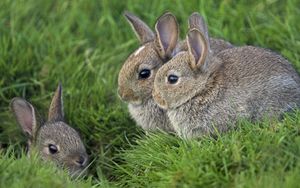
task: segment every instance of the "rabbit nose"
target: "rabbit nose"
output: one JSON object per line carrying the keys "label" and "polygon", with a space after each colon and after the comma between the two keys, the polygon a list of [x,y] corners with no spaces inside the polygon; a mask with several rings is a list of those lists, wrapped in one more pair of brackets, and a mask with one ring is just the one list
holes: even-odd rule
{"label": "rabbit nose", "polygon": [[79,156],[75,158],[75,163],[79,166],[85,166],[87,161],[87,157],[82,155]]}

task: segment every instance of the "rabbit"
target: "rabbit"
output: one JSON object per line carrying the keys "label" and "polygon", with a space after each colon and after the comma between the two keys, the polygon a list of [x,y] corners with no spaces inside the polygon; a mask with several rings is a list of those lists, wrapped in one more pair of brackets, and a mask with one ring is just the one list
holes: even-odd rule
{"label": "rabbit", "polygon": [[159,17],[155,25],[155,33],[140,19],[129,12],[125,12],[124,15],[132,27],[142,46],[139,48],[129,56],[119,72],[118,83],[118,94],[122,100],[128,102],[128,108],[131,115],[138,125],[142,127],[145,131],[150,131],[158,129],[168,132],[174,132],[173,128],[170,123],[164,110],[158,107],[154,102],[151,94],[155,75],[161,65],[172,57],[175,50],[178,46],[177,46],[179,31],[178,25],[175,16],[169,12],[166,13]]}
{"label": "rabbit", "polygon": [[[187,50],[187,46],[185,41],[178,41],[179,35],[179,31],[178,24],[175,17],[172,13],[168,12],[159,17],[155,25],[155,33],[140,19],[134,15],[126,11],[124,15],[141,43],[141,47],[139,48],[129,56],[120,70],[118,80],[118,94],[123,101],[128,102],[128,108],[131,115],[138,125],[147,131],[159,129],[168,132],[175,132],[166,114],[166,111],[160,108],[154,101],[152,97],[152,92],[154,80],[157,70],[166,62],[176,54],[181,51]],[[220,39],[212,39],[213,43],[219,46],[215,46],[216,51],[221,51],[220,45],[224,46],[221,49],[232,47],[231,44]],[[194,24],[189,27],[196,27],[199,21],[202,17],[192,14],[189,22]]]}
{"label": "rabbit", "polygon": [[179,53],[159,69],[155,77],[153,93],[152,94],[155,101],[160,107],[167,110],[167,114],[177,134],[184,139],[197,138],[206,135],[216,135],[216,133],[223,133],[235,127],[236,121],[242,117],[254,122],[260,120],[264,117],[279,118],[282,113],[299,107],[300,101],[300,78],[298,74],[287,60],[281,56],[267,49],[251,46],[245,46],[226,49],[215,55],[210,54],[210,44],[208,38],[208,33],[201,32],[198,28],[192,28],[187,34],[186,38],[189,50]]}
{"label": "rabbit", "polygon": [[79,135],[75,130],[65,123],[64,118],[63,106],[62,91],[62,87],[60,83],[53,97],[50,107],[48,117],[48,121],[39,126],[38,123],[34,107],[28,102],[21,98],[13,98],[11,102],[11,108],[15,116],[15,117],[23,132],[28,138],[28,154],[30,157],[32,149],[36,151],[43,161],[53,161],[57,166],[66,168],[71,176],[77,176],[82,174],[86,168],[88,163],[88,156],[84,145]]}

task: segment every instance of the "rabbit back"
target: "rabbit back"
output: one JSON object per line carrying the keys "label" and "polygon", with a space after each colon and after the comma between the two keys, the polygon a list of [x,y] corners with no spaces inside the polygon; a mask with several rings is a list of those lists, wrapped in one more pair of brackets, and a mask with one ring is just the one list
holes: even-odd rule
{"label": "rabbit back", "polygon": [[228,94],[227,98],[230,99],[232,95],[250,115],[251,119],[256,120],[261,119],[263,115],[267,114],[271,115],[281,113],[289,109],[300,105],[300,78],[298,74],[289,62],[281,56],[269,50],[251,46],[247,46],[226,50],[223,54],[222,52],[217,56],[222,59],[225,64],[224,67],[224,73],[225,83]]}

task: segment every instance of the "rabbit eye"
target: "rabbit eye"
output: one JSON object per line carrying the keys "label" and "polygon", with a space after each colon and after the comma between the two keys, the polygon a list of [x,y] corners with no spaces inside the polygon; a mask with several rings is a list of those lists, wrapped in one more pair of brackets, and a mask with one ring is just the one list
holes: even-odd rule
{"label": "rabbit eye", "polygon": [[151,73],[152,72],[148,69],[142,69],[139,73],[139,79],[146,79],[150,77]]}
{"label": "rabbit eye", "polygon": [[56,154],[58,152],[58,148],[54,145],[53,144],[49,144],[48,147],[50,153],[52,154]]}
{"label": "rabbit eye", "polygon": [[177,83],[178,79],[178,76],[174,75],[169,75],[168,77],[168,81],[170,84],[174,84]]}

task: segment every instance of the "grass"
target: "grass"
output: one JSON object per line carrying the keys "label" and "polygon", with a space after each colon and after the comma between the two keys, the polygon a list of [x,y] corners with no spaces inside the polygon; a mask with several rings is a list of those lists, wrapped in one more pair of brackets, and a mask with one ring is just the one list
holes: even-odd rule
{"label": "grass", "polygon": [[[300,71],[300,26],[298,22],[300,13],[299,0],[275,1],[277,0],[251,1],[226,0],[222,1],[144,1],[130,0],[126,1],[90,0],[65,1],[29,0],[1,0],[0,5],[0,152],[0,187],[7,187],[63,187],[228,187],[298,187],[297,181],[300,177],[300,139],[299,135],[300,113],[287,115],[282,122],[267,120],[255,125],[245,121],[241,122],[238,129],[215,139],[205,138],[199,140],[185,141],[173,136],[162,133],[154,133],[147,135],[131,120],[125,104],[118,98],[116,93],[118,72],[127,56],[138,47],[138,42],[122,14],[125,9],[131,11],[153,26],[157,17],[167,10],[171,11],[177,16],[181,29],[182,39],[187,31],[187,18],[194,11],[200,12],[208,22],[211,36],[224,38],[236,45],[243,45],[247,44],[269,48],[283,55]],[[64,172],[42,163],[37,158],[27,159],[24,153],[25,140],[8,107],[11,99],[16,96],[24,97],[33,103],[41,115],[45,117],[53,93],[59,81],[63,83],[65,112],[68,123],[79,130],[93,162],[87,177],[71,181]]]}
{"label": "grass", "polygon": [[3,152],[0,157],[1,179],[0,187],[50,187],[48,188],[54,187],[91,187],[91,178],[84,181],[71,180],[67,173],[56,169],[52,164],[45,163],[41,162],[37,156],[31,157],[29,160],[24,153],[22,157],[16,158],[14,156],[14,152],[11,148],[4,154]]}
{"label": "grass", "polygon": [[252,124],[245,122],[240,123],[238,130],[219,137],[217,139],[207,138],[196,141],[183,141],[171,136],[163,135],[151,135],[148,139],[139,140],[136,145],[120,154],[119,154],[124,161],[122,165],[117,165],[116,171],[120,180],[118,185],[133,187],[205,187],[209,186],[214,187],[285,187],[288,185],[298,185],[297,181],[300,177],[299,172],[299,165],[300,145],[299,130],[300,118],[298,116],[291,117],[287,117],[283,123],[277,124],[266,121],[254,127]]}

